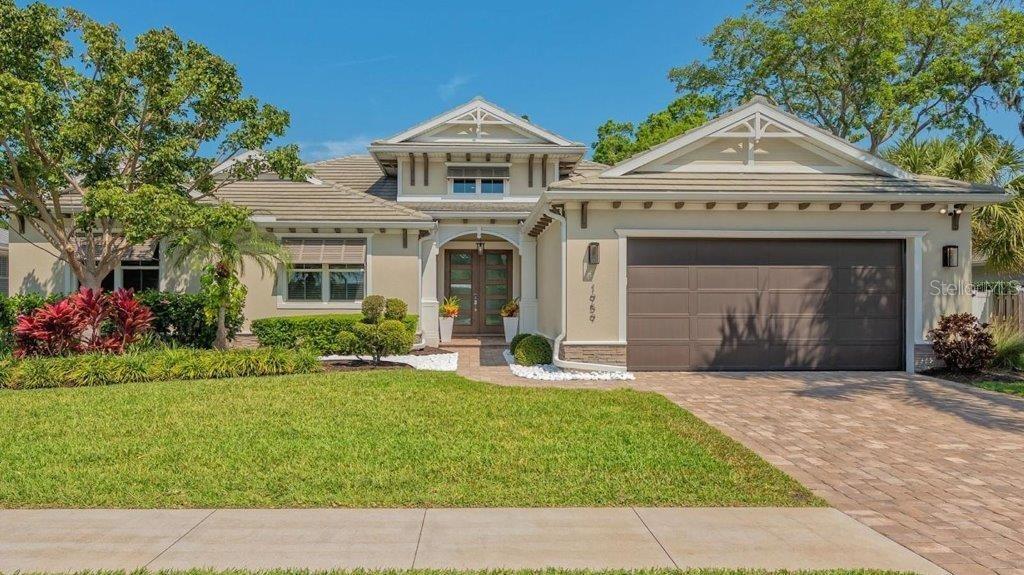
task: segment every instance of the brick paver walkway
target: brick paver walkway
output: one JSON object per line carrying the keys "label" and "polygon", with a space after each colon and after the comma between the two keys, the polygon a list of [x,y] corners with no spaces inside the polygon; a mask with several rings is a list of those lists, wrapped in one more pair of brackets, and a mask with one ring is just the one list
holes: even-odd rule
{"label": "brick paver walkway", "polygon": [[834,506],[955,574],[1024,574],[1024,400],[926,377],[887,373],[767,374],[640,374],[635,388],[657,391],[738,440],[812,489]]}

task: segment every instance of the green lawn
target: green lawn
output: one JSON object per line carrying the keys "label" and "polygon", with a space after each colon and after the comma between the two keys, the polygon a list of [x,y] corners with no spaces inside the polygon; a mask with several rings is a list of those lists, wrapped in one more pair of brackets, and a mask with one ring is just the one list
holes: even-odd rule
{"label": "green lawn", "polygon": [[803,487],[727,437],[657,394],[619,391],[508,388],[466,380],[455,375],[412,371],[383,371],[15,391],[0,389],[0,507],[201,507],[612,506],[800,506],[824,504]]}
{"label": "green lawn", "polygon": [[985,389],[1024,397],[1024,381],[1009,382],[1005,381],[977,381],[970,384]]}

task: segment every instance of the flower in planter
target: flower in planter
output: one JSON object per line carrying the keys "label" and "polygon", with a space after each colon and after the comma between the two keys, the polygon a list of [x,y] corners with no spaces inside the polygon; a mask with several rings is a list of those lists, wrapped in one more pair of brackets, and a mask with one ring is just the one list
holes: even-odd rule
{"label": "flower in planter", "polygon": [[518,317],[518,315],[520,310],[519,297],[510,300],[505,304],[504,304],[500,310],[500,315],[503,317]]}
{"label": "flower in planter", "polygon": [[441,316],[448,318],[454,318],[458,316],[460,311],[460,301],[458,297],[454,296],[450,296],[444,300],[439,309]]}

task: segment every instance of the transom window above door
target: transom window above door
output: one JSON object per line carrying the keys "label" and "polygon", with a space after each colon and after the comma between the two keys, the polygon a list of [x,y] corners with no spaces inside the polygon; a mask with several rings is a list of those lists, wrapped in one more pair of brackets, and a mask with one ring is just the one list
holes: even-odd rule
{"label": "transom window above door", "polygon": [[491,197],[500,196],[505,193],[509,177],[509,168],[505,166],[449,166],[447,172],[450,193],[459,196],[472,196]]}

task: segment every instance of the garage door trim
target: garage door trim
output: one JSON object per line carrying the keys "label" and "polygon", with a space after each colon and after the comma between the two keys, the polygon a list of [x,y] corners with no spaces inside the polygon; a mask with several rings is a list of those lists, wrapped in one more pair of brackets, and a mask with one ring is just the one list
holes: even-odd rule
{"label": "garage door trim", "polygon": [[903,305],[905,320],[904,349],[905,370],[913,373],[915,344],[926,344],[923,339],[922,294],[923,282],[922,278],[923,238],[928,232],[924,230],[684,230],[662,229],[615,229],[618,239],[618,340],[627,342],[628,307],[627,302],[627,247],[629,238],[682,238],[783,239],[905,239],[904,270],[904,300]]}

